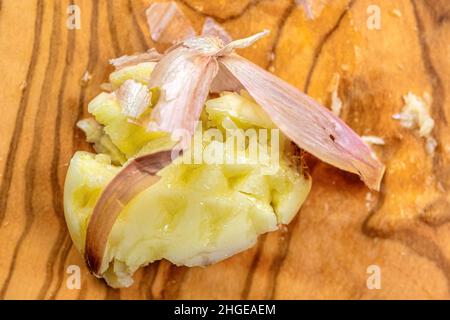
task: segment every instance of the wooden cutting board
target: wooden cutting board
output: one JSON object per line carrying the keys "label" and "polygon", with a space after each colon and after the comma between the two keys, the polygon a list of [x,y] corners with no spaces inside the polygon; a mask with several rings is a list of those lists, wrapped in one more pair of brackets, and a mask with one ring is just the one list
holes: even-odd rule
{"label": "wooden cutting board", "polygon": [[[0,297],[10,299],[151,299],[204,298],[245,299],[274,298],[287,299],[322,298],[363,299],[402,298],[447,299],[450,295],[450,208],[449,204],[450,172],[450,58],[450,3],[445,0],[321,0],[315,8],[316,19],[307,21],[304,11],[291,0],[182,0],[180,6],[199,29],[206,16],[214,17],[237,39],[265,29],[271,30],[270,36],[239,53],[330,106],[333,79],[340,75],[338,94],[343,103],[341,117],[361,135],[372,135],[384,138],[386,144],[374,150],[387,167],[381,193],[370,192],[357,178],[312,159],[309,163],[313,178],[312,192],[297,218],[286,228],[262,237],[254,248],[216,265],[206,268],[178,268],[166,262],[156,263],[138,272],[131,289],[113,290],[89,274],[80,255],[72,245],[65,224],[62,204],[64,180],[69,160],[76,150],[91,150],[75,123],[87,115],[87,102],[100,92],[99,85],[106,80],[111,69],[107,59],[145,50],[152,46],[144,14],[151,0],[93,0],[2,0],[0,4],[0,62],[1,78],[0,103],[2,118],[0,131]],[[436,124],[433,134],[439,144],[434,155],[426,154],[424,140],[413,131],[402,128],[391,116],[403,107],[402,96],[409,92],[421,96],[427,92],[432,98],[431,111]],[[81,29],[69,30],[66,26],[67,8],[73,1],[81,8]],[[68,268],[73,265],[81,267],[81,290],[67,288]],[[81,79],[87,71],[92,77],[88,84],[82,84]],[[372,23],[380,9],[381,25]],[[373,285],[374,275],[379,277],[374,289]],[[327,2],[322,10],[320,2]]]}

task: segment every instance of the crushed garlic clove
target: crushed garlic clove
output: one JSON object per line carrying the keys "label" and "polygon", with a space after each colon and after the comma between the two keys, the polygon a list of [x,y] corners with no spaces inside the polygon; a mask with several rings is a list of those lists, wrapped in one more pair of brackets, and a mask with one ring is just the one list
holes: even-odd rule
{"label": "crushed garlic clove", "polygon": [[433,138],[432,133],[435,123],[433,119],[430,115],[430,112],[432,100],[428,93],[424,93],[423,98],[410,92],[403,97],[404,105],[401,112],[393,115],[392,118],[399,121],[401,126],[408,129],[418,129],[419,136],[426,138],[426,149],[429,154],[432,154],[437,146],[437,141]]}

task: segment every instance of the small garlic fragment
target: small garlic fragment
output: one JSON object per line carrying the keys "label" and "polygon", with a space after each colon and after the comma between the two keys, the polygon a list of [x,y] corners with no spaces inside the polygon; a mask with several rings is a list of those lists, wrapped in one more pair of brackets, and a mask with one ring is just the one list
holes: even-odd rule
{"label": "small garlic fragment", "polygon": [[372,209],[374,202],[374,198],[372,192],[367,192],[366,195],[365,200],[365,204],[368,211],[370,211]]}
{"label": "small garlic fragment", "polygon": [[90,71],[85,71],[85,72],[82,77],[81,80],[81,82],[82,86],[86,86],[90,81],[92,79],[92,75],[88,72]]}
{"label": "small garlic fragment", "polygon": [[385,145],[385,142],[383,138],[375,136],[363,136],[360,138],[364,141],[363,142],[367,144],[371,151],[371,154],[374,159],[378,160],[378,158],[375,151],[373,150],[372,146],[375,145],[381,146]]}
{"label": "small garlic fragment", "polygon": [[432,137],[430,136],[426,138],[426,145],[425,147],[428,154],[432,155],[434,152],[437,146],[437,141]]}
{"label": "small garlic fragment", "polygon": [[336,72],[333,77],[332,82],[330,87],[331,97],[331,110],[335,115],[339,117],[341,115],[342,107],[342,101],[339,96],[338,93],[339,86],[340,80],[340,75]]}
{"label": "small garlic fragment", "polygon": [[231,37],[223,27],[216,22],[213,18],[207,17],[205,20],[202,30],[202,36],[214,36],[220,38],[223,43],[226,44],[230,43],[233,39]]}
{"label": "small garlic fragment", "polygon": [[152,93],[150,92],[148,88],[140,83],[133,80],[127,80],[116,92],[117,97],[122,107],[122,112],[127,116],[135,119],[139,117],[149,107],[151,100]]}
{"label": "small garlic fragment", "polygon": [[312,1],[310,0],[296,0],[296,4],[303,7],[303,8],[305,12],[306,16],[309,20],[313,20],[315,17],[312,7]]}
{"label": "small garlic fragment", "polygon": [[116,70],[120,70],[126,67],[137,65],[141,63],[148,62],[156,62],[160,60],[161,54],[157,52],[153,47],[144,53],[137,53],[131,56],[127,55],[122,56],[118,58],[112,59],[109,61],[111,65],[115,67]]}
{"label": "small garlic fragment", "polygon": [[23,91],[27,88],[28,84],[26,80],[25,80],[21,83],[20,88],[20,90]]}
{"label": "small garlic fragment", "polygon": [[105,132],[103,126],[98,123],[95,119],[89,118],[77,122],[77,127],[85,133],[87,142],[92,143],[94,148],[97,153],[107,155],[109,156],[111,161],[115,164],[122,164],[126,162],[126,158],[114,144],[109,136]]}
{"label": "small garlic fragment", "polygon": [[177,3],[170,1],[172,2],[156,3],[152,4],[146,11],[147,20],[151,33],[152,40],[156,42],[170,44],[174,44],[185,39],[195,36],[195,31],[191,25],[189,19],[184,15],[183,11],[179,9]]}
{"label": "small garlic fragment", "polygon": [[429,154],[433,153],[437,145],[437,141],[433,138],[432,133],[435,123],[430,114],[431,98],[428,93],[424,93],[423,97],[417,96],[410,92],[403,97],[405,103],[401,112],[393,115],[393,119],[400,121],[400,125],[409,129],[417,129],[420,136],[426,138],[426,149]]}
{"label": "small garlic fragment", "polygon": [[113,91],[113,87],[112,87],[111,83],[103,83],[100,85],[100,89],[106,92],[111,92]]}
{"label": "small garlic fragment", "polygon": [[403,16],[402,15],[401,11],[398,9],[393,9],[392,12],[393,15],[399,17]]}
{"label": "small garlic fragment", "polygon": [[362,140],[367,144],[376,145],[385,145],[385,142],[383,138],[375,136],[361,136]]}

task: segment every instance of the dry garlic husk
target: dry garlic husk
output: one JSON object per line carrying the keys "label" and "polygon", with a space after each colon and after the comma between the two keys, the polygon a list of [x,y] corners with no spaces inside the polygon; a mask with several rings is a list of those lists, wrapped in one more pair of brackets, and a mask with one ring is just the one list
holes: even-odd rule
{"label": "dry garlic husk", "polygon": [[[322,160],[343,170],[359,174],[362,179],[370,188],[378,190],[384,173],[384,166],[371,156],[371,151],[361,138],[340,119],[316,101],[284,81],[235,53],[234,49],[247,47],[267,35],[267,30],[249,37],[225,43],[218,36],[205,34],[197,37],[188,37],[163,56],[155,68],[149,85],[161,88],[161,96],[153,111],[153,120],[149,129],[170,132],[182,130],[192,133],[194,129],[194,124],[200,115],[202,107],[215,79],[226,79],[225,86],[240,84],[261,106],[282,132],[301,148],[316,156]],[[215,84],[214,89],[227,90]]]}

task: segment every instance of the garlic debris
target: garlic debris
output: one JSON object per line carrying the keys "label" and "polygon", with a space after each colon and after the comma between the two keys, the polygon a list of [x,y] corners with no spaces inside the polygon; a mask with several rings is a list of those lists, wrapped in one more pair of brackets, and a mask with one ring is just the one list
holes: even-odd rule
{"label": "garlic debris", "polygon": [[361,136],[362,140],[367,144],[372,145],[385,145],[385,142],[383,138],[375,136]]}
{"label": "garlic debris", "polygon": [[153,47],[146,52],[142,53],[137,53],[131,56],[127,55],[122,56],[118,58],[112,59],[108,62],[112,65],[117,69],[115,70],[120,70],[126,67],[134,66],[146,62],[155,62],[159,61],[162,56],[161,54],[157,52]]}
{"label": "garlic debris", "polygon": [[172,44],[186,39],[195,35],[195,31],[191,25],[191,23],[181,10],[179,10],[176,3],[172,1],[173,2],[154,3],[148,8],[146,12],[148,25],[151,32],[151,37],[153,41],[161,43]]}
{"label": "garlic debris", "polygon": [[341,115],[342,107],[342,101],[339,96],[338,93],[340,81],[340,75],[336,72],[333,77],[331,86],[330,90],[331,94],[331,110],[335,115],[339,117]]}
{"label": "garlic debris", "polygon": [[114,144],[104,130],[104,127],[98,123],[95,119],[89,118],[88,119],[84,119],[77,122],[77,127],[83,131],[86,135],[86,141],[93,144],[94,149],[97,153],[107,155],[109,156],[113,164],[122,164],[126,162],[126,158]]}
{"label": "garlic debris", "polygon": [[435,123],[430,114],[430,108],[432,101],[431,97],[428,93],[424,93],[423,97],[417,96],[410,92],[403,97],[404,102],[404,106],[401,112],[393,115],[393,119],[400,121],[400,125],[408,129],[417,129],[420,136],[426,138],[426,149],[429,154],[433,153],[437,145],[437,141],[433,138],[432,133]]}
{"label": "garlic debris", "polygon": [[378,160],[378,158],[375,152],[372,147],[374,145],[382,146],[386,144],[385,143],[384,139],[376,136],[362,136],[361,138],[364,143],[370,148],[372,157],[377,160]]}
{"label": "garlic debris", "polygon": [[85,71],[85,72],[82,77],[81,80],[81,84],[82,86],[86,86],[90,81],[92,79],[92,75],[88,72],[90,71]]}
{"label": "garlic debris", "polygon": [[149,107],[151,100],[152,95],[148,88],[140,83],[133,80],[128,80],[117,90],[116,94],[121,105],[123,114],[129,117],[136,119]]}

